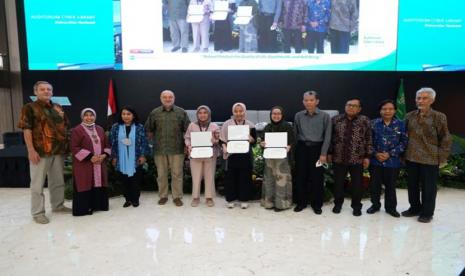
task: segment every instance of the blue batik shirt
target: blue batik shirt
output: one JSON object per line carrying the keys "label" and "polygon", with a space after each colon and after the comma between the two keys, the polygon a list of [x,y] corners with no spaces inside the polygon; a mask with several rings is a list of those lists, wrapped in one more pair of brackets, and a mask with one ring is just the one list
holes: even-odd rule
{"label": "blue batik shirt", "polygon": [[[385,124],[382,118],[378,118],[371,121],[372,126],[373,152],[373,156],[371,159],[371,165],[393,168],[398,168],[402,166],[400,157],[406,150],[408,139],[404,122],[394,118],[389,125]],[[388,152],[391,157],[382,163],[375,158],[375,154],[381,152]]]}
{"label": "blue batik shirt", "polygon": [[[307,31],[322,32],[327,32],[329,22],[330,18],[331,6],[330,0],[319,0],[319,4],[317,0],[308,0],[308,17],[306,27],[307,25]],[[310,25],[310,22],[314,22],[318,22],[318,26],[314,28]]]}

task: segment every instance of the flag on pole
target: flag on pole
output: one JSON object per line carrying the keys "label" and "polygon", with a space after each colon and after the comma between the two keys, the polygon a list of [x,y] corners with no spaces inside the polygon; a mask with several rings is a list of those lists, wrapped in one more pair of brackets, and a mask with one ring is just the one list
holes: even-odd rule
{"label": "flag on pole", "polygon": [[395,114],[398,119],[403,120],[405,119],[406,111],[406,107],[405,96],[403,79],[401,79],[396,101],[397,109],[396,114]]}
{"label": "flag on pole", "polygon": [[107,117],[109,117],[117,113],[117,109],[116,100],[114,93],[113,81],[114,80],[110,79],[108,93],[107,112]]}

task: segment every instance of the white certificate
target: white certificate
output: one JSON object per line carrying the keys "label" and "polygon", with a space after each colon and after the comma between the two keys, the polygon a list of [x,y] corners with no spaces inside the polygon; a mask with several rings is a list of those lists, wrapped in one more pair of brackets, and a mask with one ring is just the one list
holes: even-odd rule
{"label": "white certificate", "polygon": [[248,125],[232,125],[228,126],[228,141],[247,141],[248,143],[249,138],[250,128]]}
{"label": "white certificate", "polygon": [[229,141],[227,144],[227,152],[232,154],[237,153],[245,153],[249,152],[249,142],[247,141]]}
{"label": "white certificate", "polygon": [[227,11],[214,11],[212,15],[211,16],[211,20],[217,21],[221,21],[226,20],[228,13]]}
{"label": "white certificate", "polygon": [[204,16],[204,9],[203,5],[189,5],[188,10],[188,15],[186,19],[187,22],[192,23],[198,23],[202,21]]}
{"label": "white certificate", "polygon": [[288,133],[286,132],[269,132],[265,133],[265,148],[275,148],[279,147],[286,148],[288,144],[287,143]]}
{"label": "white certificate", "polygon": [[191,149],[190,157],[194,159],[201,158],[211,158],[213,155],[213,148],[211,147],[195,147]]}
{"label": "white certificate", "polygon": [[212,146],[212,133],[211,131],[208,131],[204,132],[191,132],[191,146],[194,147],[203,147]]}
{"label": "white certificate", "polygon": [[229,1],[215,1],[214,4],[214,10],[212,16],[211,14],[211,19],[217,21],[226,20],[228,14],[229,8]]}
{"label": "white certificate", "polygon": [[239,25],[246,25],[249,23],[253,16],[252,15],[252,6],[239,6],[236,15],[236,19],[234,20],[234,24]]}
{"label": "white certificate", "polygon": [[285,159],[287,156],[287,149],[285,148],[265,148],[264,150],[263,157],[266,159]]}

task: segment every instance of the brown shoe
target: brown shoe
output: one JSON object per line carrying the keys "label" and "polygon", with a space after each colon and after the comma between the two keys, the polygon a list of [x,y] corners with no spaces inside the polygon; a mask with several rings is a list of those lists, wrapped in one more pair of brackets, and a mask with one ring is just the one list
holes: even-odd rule
{"label": "brown shoe", "polygon": [[165,205],[167,203],[168,199],[169,198],[160,198],[158,202],[159,205]]}
{"label": "brown shoe", "polygon": [[71,213],[72,211],[73,210],[63,205],[57,208],[52,210],[52,212],[57,213]]}
{"label": "brown shoe", "polygon": [[191,203],[192,208],[193,207],[197,207],[199,205],[200,201],[200,199],[198,198],[194,198]]}
{"label": "brown shoe", "polygon": [[209,198],[207,198],[206,201],[206,205],[209,207],[213,207],[214,206],[214,202],[213,199]]}
{"label": "brown shoe", "polygon": [[176,206],[178,207],[183,206],[183,203],[181,199],[179,198],[175,198],[173,201]]}
{"label": "brown shoe", "polygon": [[45,215],[41,214],[42,215],[34,216],[33,219],[34,221],[39,224],[48,224],[49,222],[49,220]]}

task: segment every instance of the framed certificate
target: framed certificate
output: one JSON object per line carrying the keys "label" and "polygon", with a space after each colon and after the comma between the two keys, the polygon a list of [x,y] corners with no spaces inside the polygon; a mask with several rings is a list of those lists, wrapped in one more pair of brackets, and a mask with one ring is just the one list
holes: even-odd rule
{"label": "framed certificate", "polygon": [[211,147],[196,147],[191,149],[190,157],[194,159],[203,158],[209,158],[213,157],[213,148]]}
{"label": "framed certificate", "polygon": [[248,141],[249,139],[250,127],[247,125],[231,125],[229,126],[228,127],[228,138],[227,136],[228,141],[233,140],[244,140]]}
{"label": "framed certificate", "polygon": [[266,159],[285,159],[287,156],[287,149],[285,148],[265,148],[263,153],[263,157]]}
{"label": "framed certificate", "polygon": [[268,132],[270,133],[265,133],[265,147],[264,151],[263,156],[266,159],[285,159],[287,156],[287,140],[288,136],[287,132],[274,132],[272,133]]}
{"label": "framed certificate", "polygon": [[189,23],[198,23],[202,21],[204,16],[204,9],[203,5],[189,5],[188,10],[188,14],[186,20]]}
{"label": "framed certificate", "polygon": [[213,155],[212,132],[210,131],[206,131],[208,132],[191,132],[191,145],[192,147],[190,155],[191,158],[211,158]]}

